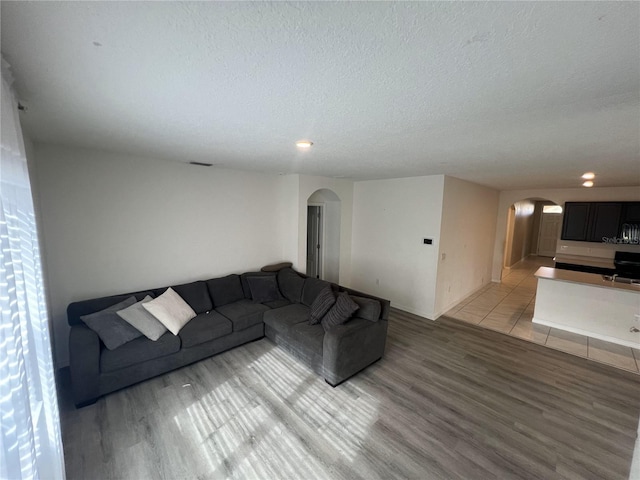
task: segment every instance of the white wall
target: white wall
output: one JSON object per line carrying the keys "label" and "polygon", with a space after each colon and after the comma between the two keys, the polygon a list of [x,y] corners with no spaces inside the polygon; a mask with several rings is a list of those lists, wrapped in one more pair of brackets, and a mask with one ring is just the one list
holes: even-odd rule
{"label": "white wall", "polygon": [[[499,282],[501,278],[508,210],[515,202],[526,199],[549,200],[563,207],[566,201],[640,201],[640,189],[636,187],[603,187],[583,188],[555,189],[513,190],[500,192],[493,259],[492,279]],[[611,252],[617,250],[615,245],[604,246],[599,244],[583,242],[562,242],[568,244],[574,244],[569,249],[565,249],[563,253],[582,254],[582,250],[574,250],[575,244],[579,244],[578,248],[587,250],[591,248]]]}
{"label": "white wall", "polygon": [[441,228],[440,235],[436,292],[435,317],[444,313],[467,296],[491,281],[492,259],[499,194],[499,191],[448,176],[444,180],[444,185]]}
{"label": "white wall", "polygon": [[[352,287],[390,300],[394,307],[433,319],[435,312],[435,292],[444,182],[444,175],[357,182],[354,186],[352,249]],[[433,245],[423,245],[423,238],[433,238]]]}
{"label": "white wall", "polygon": [[269,263],[281,261],[286,243],[283,231],[284,216],[279,209],[284,203],[281,192],[285,189],[286,181],[278,175],[268,175],[121,156],[96,151],[36,145],[37,186],[45,251],[45,267],[57,354],[57,367],[68,364],[66,306],[72,301],[207,278],[255,269]]}
{"label": "white wall", "polygon": [[[529,200],[524,200],[514,203],[513,227],[511,247],[506,260],[506,266],[513,266],[527,256],[532,253],[531,248],[531,240],[534,224],[535,203]],[[497,207],[495,212],[497,215]]]}

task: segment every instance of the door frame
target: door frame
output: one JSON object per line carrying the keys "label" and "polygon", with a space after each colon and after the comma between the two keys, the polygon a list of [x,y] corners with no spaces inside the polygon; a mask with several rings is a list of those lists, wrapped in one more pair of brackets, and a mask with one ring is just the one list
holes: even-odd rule
{"label": "door frame", "polygon": [[[319,207],[320,221],[318,226],[319,230],[318,239],[320,243],[320,248],[318,249],[317,270],[317,278],[322,279],[324,272],[324,265],[325,231],[325,204],[318,202],[308,202],[307,207],[307,250],[309,244],[309,236],[310,232],[308,226],[309,219],[308,218],[309,207]],[[307,272],[307,276],[315,276],[309,273],[311,272]],[[307,251],[307,257],[309,252]]]}

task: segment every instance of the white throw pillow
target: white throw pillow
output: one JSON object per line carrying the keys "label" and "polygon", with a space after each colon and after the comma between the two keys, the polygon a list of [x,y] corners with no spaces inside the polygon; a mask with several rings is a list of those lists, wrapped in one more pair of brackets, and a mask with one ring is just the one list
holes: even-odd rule
{"label": "white throw pillow", "polygon": [[155,299],[149,302],[142,304],[143,308],[153,315],[157,319],[170,331],[175,335],[192,319],[197,315],[193,310],[170,286],[164,293]]}
{"label": "white throw pillow", "polygon": [[134,327],[152,341],[157,341],[168,329],[157,319],[153,315],[143,308],[143,304],[152,301],[152,297],[147,295],[144,299],[122,310],[116,312],[118,316]]}

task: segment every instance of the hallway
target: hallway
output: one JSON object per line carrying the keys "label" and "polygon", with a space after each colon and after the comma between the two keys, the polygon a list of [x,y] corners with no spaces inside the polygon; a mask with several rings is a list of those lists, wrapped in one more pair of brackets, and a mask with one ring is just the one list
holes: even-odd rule
{"label": "hallway", "polygon": [[534,310],[537,281],[533,274],[541,266],[553,266],[552,258],[530,256],[503,273],[502,283],[493,283],[466,298],[444,315],[448,317],[470,323],[562,351],[636,373],[640,373],[640,350],[606,342],[601,340],[532,323]]}

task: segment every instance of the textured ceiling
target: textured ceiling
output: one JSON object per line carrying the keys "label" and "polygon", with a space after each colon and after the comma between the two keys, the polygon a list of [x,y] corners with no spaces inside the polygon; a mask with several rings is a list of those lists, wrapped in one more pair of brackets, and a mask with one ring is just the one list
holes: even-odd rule
{"label": "textured ceiling", "polygon": [[[640,185],[640,2],[508,2],[318,3],[50,2],[1,2],[2,53],[12,67],[19,96],[29,111],[21,116],[26,129],[35,140],[173,160],[211,162],[231,168],[367,179],[446,174],[502,189],[579,186],[578,176],[589,169],[597,172],[596,186]],[[310,152],[297,152],[293,142],[304,137],[316,142]]]}

